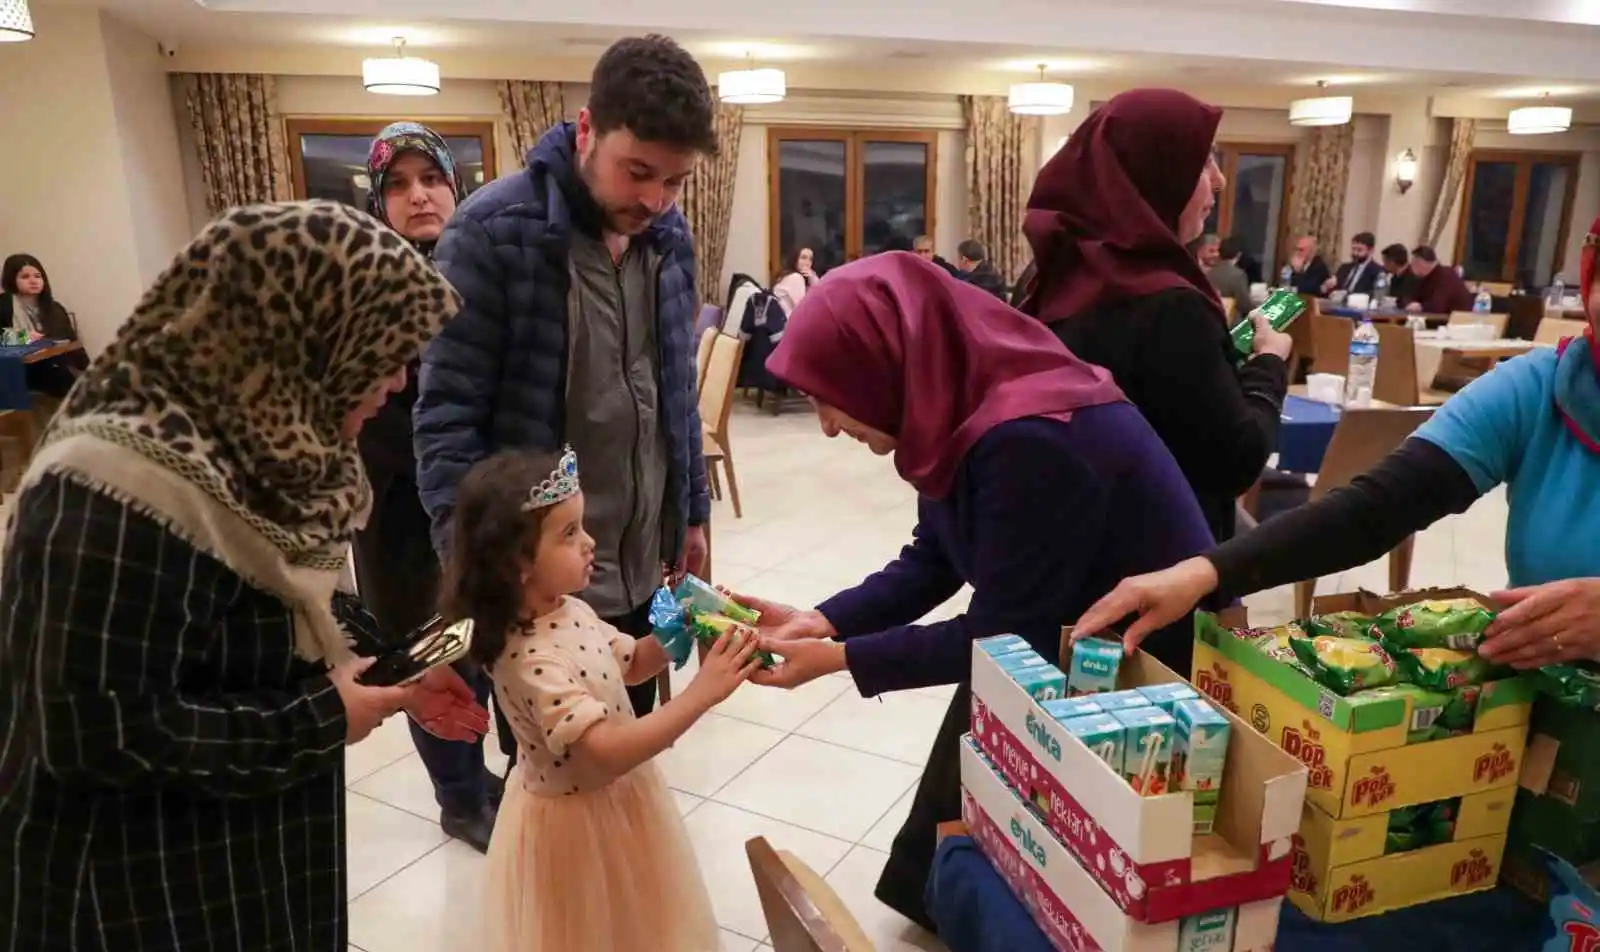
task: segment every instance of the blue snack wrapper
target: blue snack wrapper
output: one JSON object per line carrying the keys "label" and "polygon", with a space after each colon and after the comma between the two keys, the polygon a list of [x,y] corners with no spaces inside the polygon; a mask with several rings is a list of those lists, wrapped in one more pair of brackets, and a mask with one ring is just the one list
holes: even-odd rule
{"label": "blue snack wrapper", "polygon": [[693,651],[695,639],[690,629],[688,613],[668,588],[662,587],[653,594],[648,615],[654,635],[662,645],[676,670],[683,668]]}

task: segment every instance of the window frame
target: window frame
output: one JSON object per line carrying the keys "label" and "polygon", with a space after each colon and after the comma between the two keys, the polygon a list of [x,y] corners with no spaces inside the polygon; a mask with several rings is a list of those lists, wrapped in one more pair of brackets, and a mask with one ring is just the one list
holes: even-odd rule
{"label": "window frame", "polygon": [[1457,222],[1453,261],[1464,267],[1468,238],[1471,205],[1475,190],[1477,168],[1480,162],[1514,164],[1517,168],[1506,239],[1506,252],[1496,276],[1470,278],[1476,281],[1515,282],[1533,166],[1537,164],[1562,165],[1568,172],[1553,260],[1552,275],[1560,275],[1564,269],[1579,176],[1582,152],[1502,149],[1473,149],[1465,171]]}
{"label": "window frame", "polygon": [[1275,244],[1278,261],[1262,262],[1265,274],[1276,274],[1290,256],[1290,210],[1294,192],[1296,143],[1281,142],[1224,141],[1216,142],[1215,148],[1222,156],[1221,170],[1227,184],[1217,198],[1218,217],[1216,234],[1222,239],[1232,235],[1232,218],[1234,211],[1233,193],[1240,155],[1283,157],[1285,161],[1284,188]]}
{"label": "window frame", "polygon": [[[307,183],[301,142],[304,135],[360,136],[371,139],[396,119],[389,117],[336,116],[332,117],[286,117],[284,125],[293,192],[296,200],[307,200]],[[473,137],[480,139],[484,160],[485,185],[498,177],[496,146],[497,123],[493,120],[424,119],[413,120],[429,127],[444,137]]]}
{"label": "window frame", "polygon": [[924,145],[927,150],[926,182],[927,210],[926,235],[936,234],[937,205],[938,130],[926,130],[793,126],[769,126],[767,131],[768,269],[775,270],[782,260],[781,233],[780,154],[782,141],[836,141],[845,143],[845,262],[857,260],[862,254],[864,179],[864,142],[909,142]]}

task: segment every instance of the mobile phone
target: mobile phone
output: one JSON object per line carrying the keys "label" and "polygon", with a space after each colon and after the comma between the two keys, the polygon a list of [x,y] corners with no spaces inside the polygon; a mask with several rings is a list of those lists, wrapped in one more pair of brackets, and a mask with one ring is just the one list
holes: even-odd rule
{"label": "mobile phone", "polygon": [[373,665],[356,678],[357,682],[369,686],[398,686],[419,678],[432,668],[453,663],[467,656],[470,649],[473,625],[469,618],[447,624],[441,616],[436,616],[406,636],[400,647],[380,656]]}

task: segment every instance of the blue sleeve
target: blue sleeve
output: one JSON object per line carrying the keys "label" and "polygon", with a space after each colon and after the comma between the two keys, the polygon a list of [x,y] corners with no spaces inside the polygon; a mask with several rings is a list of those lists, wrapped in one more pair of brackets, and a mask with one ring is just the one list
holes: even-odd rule
{"label": "blue sleeve", "polygon": [[[708,524],[711,516],[711,500],[708,476],[703,452],[704,426],[699,410],[697,352],[699,343],[691,329],[686,335],[683,358],[687,366],[685,381],[687,390],[689,457],[688,485],[689,500],[688,525],[701,526]],[[698,262],[690,247],[690,312],[695,313],[698,300],[697,287],[699,281]]]}
{"label": "blue sleeve", "polygon": [[503,268],[496,260],[493,242],[481,223],[459,214],[447,227],[436,249],[435,260],[441,271],[462,296],[462,308],[423,352],[413,422],[421,502],[431,518],[434,547],[441,553],[445,552],[457,487],[471,466],[491,453],[489,430],[503,359],[510,340]]}
{"label": "blue sleeve", "polygon": [[1533,352],[1501,363],[1453,396],[1417,431],[1416,436],[1442,449],[1467,473],[1480,494],[1515,478],[1517,465],[1532,436],[1540,414],[1550,412],[1551,386],[1558,357],[1553,350]]}
{"label": "blue sleeve", "polygon": [[1015,632],[1034,644],[1058,645],[1061,627],[1082,602],[1081,586],[1106,533],[1109,492],[1099,477],[1064,444],[1023,429],[1012,434],[997,429],[972,450],[964,477],[972,499],[962,523],[970,535],[973,596],[967,611],[955,619],[931,625],[906,625],[846,640],[847,665],[862,695],[963,681],[969,674],[971,641],[995,634]]}
{"label": "blue sleeve", "polygon": [[823,602],[818,608],[843,639],[915,622],[953,596],[964,583],[938,544],[918,523],[911,544],[904,547],[896,559],[858,585]]}

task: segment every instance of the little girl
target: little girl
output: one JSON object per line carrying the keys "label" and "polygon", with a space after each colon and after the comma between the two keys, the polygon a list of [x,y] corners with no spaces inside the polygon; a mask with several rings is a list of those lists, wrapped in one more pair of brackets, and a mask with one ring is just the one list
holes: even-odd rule
{"label": "little girl", "polygon": [[636,719],[624,688],[657,675],[669,659],[656,637],[633,639],[600,620],[589,606],[570,595],[587,587],[593,567],[593,541],[582,529],[584,506],[575,456],[569,449],[560,456],[505,451],[474,465],[459,488],[442,596],[446,616],[473,619],[472,657],[490,668],[498,699],[516,734],[520,755],[506,785],[488,855],[486,952],[610,952],[648,949],[663,952],[708,952],[719,947],[718,927],[680,815],[652,759],[748,678],[758,665],[755,636],[731,631],[710,650],[690,686],[655,712]]}

